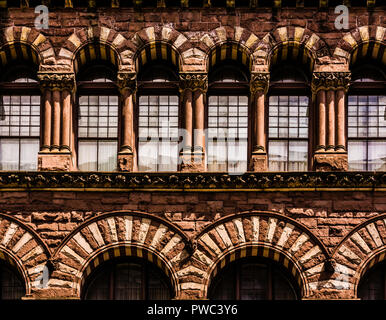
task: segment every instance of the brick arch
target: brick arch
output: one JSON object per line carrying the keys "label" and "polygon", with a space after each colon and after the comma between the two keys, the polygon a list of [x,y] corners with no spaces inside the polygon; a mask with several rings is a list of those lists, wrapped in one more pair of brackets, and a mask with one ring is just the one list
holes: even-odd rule
{"label": "brick arch", "polygon": [[293,26],[289,26],[287,27],[280,27],[265,35],[258,44],[253,54],[254,63],[256,64],[273,65],[278,57],[292,57],[296,59],[300,59],[303,63],[308,64],[311,69],[317,60],[330,55],[329,49],[325,41],[316,34],[309,30],[301,27]]}
{"label": "brick arch", "polygon": [[25,282],[26,293],[27,295],[38,289],[38,280],[47,261],[51,255],[50,251],[46,245],[34,230],[26,224],[15,218],[6,214],[0,213],[0,258],[6,261],[17,269],[22,276]]}
{"label": "brick arch", "polygon": [[133,69],[133,53],[130,49],[129,43],[126,38],[119,33],[111,29],[104,27],[91,27],[89,28],[75,31],[65,42],[58,55],[58,63],[74,69],[74,72],[77,72],[81,66],[96,59],[108,61],[115,65],[119,70],[124,69]]}
{"label": "brick arch", "polygon": [[304,226],[292,219],[277,213],[269,212],[258,212],[252,211],[228,216],[218,220],[204,229],[197,237],[197,248],[192,256],[199,262],[197,266],[186,270],[185,272],[200,273],[201,277],[197,285],[202,291],[203,296],[207,295],[211,279],[228,262],[237,257],[256,256],[260,255],[271,258],[287,267],[301,285],[303,296],[309,296],[312,292],[312,286],[318,282],[319,275],[324,271],[324,263],[328,258],[328,254],[323,244]]}
{"label": "brick arch", "polygon": [[252,61],[252,53],[255,49],[259,41],[258,37],[250,31],[241,27],[237,26],[233,28],[229,27],[219,27],[203,35],[200,39],[199,47],[201,51],[205,53],[206,70],[208,70],[218,62],[225,59],[229,59],[238,61],[248,67],[249,71],[251,69]]}
{"label": "brick arch", "polygon": [[71,289],[73,295],[80,297],[81,289],[87,275],[101,262],[120,256],[139,256],[155,263],[170,277],[177,297],[181,289],[177,274],[181,262],[189,255],[191,244],[183,231],[163,218],[140,212],[119,211],[102,214],[83,223],[66,237],[55,253],[53,258],[58,267],[56,273],[52,275],[52,284],[60,282],[63,287]]}
{"label": "brick arch", "polygon": [[180,69],[185,64],[202,64],[201,59],[202,61],[203,54],[199,49],[194,47],[186,36],[171,27],[161,26],[151,26],[143,29],[134,34],[130,42],[134,53],[137,72],[140,67],[150,60],[154,60],[158,59],[163,60],[169,60]]}
{"label": "brick arch", "polygon": [[337,58],[344,59],[348,63],[354,64],[358,58],[364,58],[366,57],[380,62],[386,65],[386,52],[385,48],[386,42],[386,28],[379,26],[371,25],[369,26],[363,26],[352,30],[344,35],[337,45],[333,55]]}
{"label": "brick arch", "polygon": [[31,61],[38,66],[43,65],[52,65],[56,63],[54,50],[49,40],[45,36],[34,29],[27,27],[22,27],[17,26],[4,29],[1,35],[0,46],[1,44],[0,53],[0,58],[3,66],[13,60],[26,60]]}
{"label": "brick arch", "polygon": [[347,288],[352,289],[356,297],[358,287],[360,280],[367,270],[373,266],[374,264],[383,260],[386,254],[386,213],[371,218],[362,223],[349,232],[343,240],[339,244],[333,252],[332,256],[336,264],[335,270],[338,270],[340,274],[345,276],[340,276],[346,283]]}

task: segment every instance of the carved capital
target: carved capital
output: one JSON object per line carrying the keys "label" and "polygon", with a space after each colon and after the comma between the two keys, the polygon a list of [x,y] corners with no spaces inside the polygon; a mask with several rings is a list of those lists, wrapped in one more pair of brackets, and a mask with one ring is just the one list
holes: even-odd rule
{"label": "carved capital", "polygon": [[316,94],[320,90],[337,90],[342,89],[347,93],[351,79],[351,72],[314,72],[311,85],[312,91]]}
{"label": "carved capital", "polygon": [[137,91],[137,86],[136,73],[132,72],[119,72],[117,75],[117,83],[118,87],[121,92],[122,93],[126,91],[128,89],[129,93],[133,94]]}
{"label": "carved capital", "polygon": [[196,91],[200,91],[204,93],[208,90],[208,77],[207,73],[181,73],[179,74],[180,78],[180,84],[179,82],[180,90],[182,93],[186,90],[191,90],[192,92]]}
{"label": "carved capital", "polygon": [[252,97],[260,91],[266,93],[268,89],[269,85],[270,75],[268,72],[254,72],[251,74],[250,87]]}
{"label": "carved capital", "polygon": [[71,92],[75,91],[76,85],[75,77],[74,73],[62,72],[59,73],[55,72],[39,72],[38,77],[40,84],[42,90],[61,91],[67,90]]}

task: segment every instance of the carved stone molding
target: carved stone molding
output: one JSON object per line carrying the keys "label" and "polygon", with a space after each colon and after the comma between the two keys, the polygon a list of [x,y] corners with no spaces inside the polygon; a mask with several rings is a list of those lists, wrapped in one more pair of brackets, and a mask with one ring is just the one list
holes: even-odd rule
{"label": "carved stone molding", "polygon": [[66,73],[50,72],[39,72],[38,77],[42,90],[61,91],[67,90],[71,92],[75,91],[76,84],[75,77],[74,73],[70,73],[64,72]]}
{"label": "carved stone molding", "polygon": [[252,72],[251,77],[250,84],[250,88],[252,96],[253,96],[258,93],[256,92],[263,91],[265,95],[267,91],[269,86],[270,74],[269,72]]}
{"label": "carved stone molding", "polygon": [[200,91],[204,93],[207,92],[208,88],[208,74],[206,73],[185,73],[185,72],[179,74],[180,78],[180,91],[183,92],[186,90],[191,90],[192,92],[196,91]]}
{"label": "carved stone molding", "polygon": [[117,83],[118,87],[121,92],[122,93],[127,90],[128,90],[130,94],[134,94],[137,90],[137,86],[136,73],[130,72],[119,72],[117,75]]}
{"label": "carved stone molding", "polygon": [[351,79],[351,72],[314,72],[311,85],[312,91],[316,94],[320,90],[337,90],[342,89],[347,93]]}
{"label": "carved stone molding", "polygon": [[37,172],[0,172],[0,188],[37,190],[49,188],[56,189],[78,189],[83,192],[85,188],[104,191],[108,188],[118,188],[124,190],[186,190],[230,190],[246,189],[255,190],[278,189],[283,188],[287,190],[291,189],[295,191],[299,188],[303,190],[307,189],[314,191],[321,187],[324,191],[334,187],[334,192],[338,189],[344,190],[353,188],[384,192],[386,188],[386,172],[324,172],[320,171],[306,172],[249,172],[242,174],[236,174],[204,172],[176,172],[175,174],[165,173],[115,172],[108,173],[98,172],[59,172],[39,171]]}

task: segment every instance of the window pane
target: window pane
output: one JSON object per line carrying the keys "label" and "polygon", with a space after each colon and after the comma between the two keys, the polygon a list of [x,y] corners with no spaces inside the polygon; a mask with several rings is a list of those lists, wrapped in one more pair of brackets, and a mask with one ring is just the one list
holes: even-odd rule
{"label": "window pane", "polygon": [[139,142],[138,151],[139,158],[138,159],[138,163],[139,171],[157,171],[157,166],[158,148],[157,143],[148,141],[150,142]]}
{"label": "window pane", "polygon": [[21,139],[20,142],[20,170],[37,170],[37,161],[39,149],[39,145],[40,143],[39,139]]}
{"label": "window pane", "polygon": [[18,139],[1,139],[0,142],[0,169],[3,170],[19,170],[19,143],[20,143]]}
{"label": "window pane", "polygon": [[386,140],[384,141],[369,141],[368,144],[368,171],[386,171]]}
{"label": "window pane", "polygon": [[269,141],[268,167],[270,171],[287,171],[288,151],[288,141]]}
{"label": "window pane", "polygon": [[79,141],[78,148],[78,166],[79,170],[84,171],[97,171],[97,154],[98,142],[95,140],[91,141]]}
{"label": "window pane", "polygon": [[348,144],[348,160],[349,170],[358,171],[366,170],[367,149],[366,142],[367,141],[349,141]]}
{"label": "window pane", "polygon": [[100,140],[98,144],[99,149],[98,152],[98,171],[112,171],[116,170],[117,156],[117,141],[106,141]]}
{"label": "window pane", "polygon": [[307,141],[290,141],[289,144],[289,158],[288,171],[307,171],[308,144]]}

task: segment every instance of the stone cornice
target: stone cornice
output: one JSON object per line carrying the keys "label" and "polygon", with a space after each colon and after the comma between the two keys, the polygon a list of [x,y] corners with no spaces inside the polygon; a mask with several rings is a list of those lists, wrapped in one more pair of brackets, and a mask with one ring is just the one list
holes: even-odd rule
{"label": "stone cornice", "polygon": [[251,76],[250,85],[250,90],[253,97],[256,94],[260,91],[266,93],[268,89],[269,85],[270,77],[270,73],[268,72],[252,72]]}
{"label": "stone cornice", "polygon": [[107,173],[95,172],[0,172],[0,191],[34,190],[93,191],[129,191],[133,190],[154,191],[289,191],[351,191],[358,190],[386,192],[386,172],[316,172],[256,173],[250,172],[240,175],[231,175],[224,173],[185,173],[177,172],[173,174],[167,173],[152,173],[118,172]]}
{"label": "stone cornice", "polygon": [[179,84],[180,88],[181,93],[182,92],[186,90],[191,90],[192,92],[196,91],[200,91],[204,93],[207,92],[208,88],[208,74],[206,73],[194,73],[182,72],[179,74],[180,80]]}
{"label": "stone cornice", "polygon": [[316,93],[320,90],[337,90],[342,89],[347,93],[351,79],[351,72],[314,72],[313,74],[311,86],[313,92]]}
{"label": "stone cornice", "polygon": [[137,88],[137,84],[136,73],[134,72],[119,72],[117,75],[117,83],[118,87],[122,94],[125,91],[129,91],[130,95],[136,92]]}
{"label": "stone cornice", "polygon": [[38,77],[41,88],[43,90],[59,91],[68,90],[72,92],[75,90],[76,84],[75,77],[74,73],[70,72],[38,72]]}

